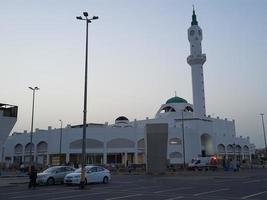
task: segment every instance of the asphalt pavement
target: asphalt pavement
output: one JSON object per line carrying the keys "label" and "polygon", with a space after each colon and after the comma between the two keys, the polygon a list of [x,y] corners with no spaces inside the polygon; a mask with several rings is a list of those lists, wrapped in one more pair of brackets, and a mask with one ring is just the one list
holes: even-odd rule
{"label": "asphalt pavement", "polygon": [[[20,179],[21,183],[15,183],[13,180],[7,184],[0,186],[0,199],[26,200],[30,199],[47,200],[45,199],[54,200],[76,199],[83,200],[87,199],[106,200],[128,199],[145,200],[178,200],[176,199],[208,200],[212,199],[219,200],[240,200],[244,199],[253,200],[267,200],[267,169],[258,169],[256,170],[246,170],[239,172],[225,172],[221,171],[209,172],[182,172],[160,176],[144,175],[112,175],[112,181],[108,184],[92,184],[88,185],[82,190],[77,186],[53,185],[55,186],[40,186],[35,189],[28,189],[26,184],[27,178]],[[0,184],[4,179],[0,178]]]}

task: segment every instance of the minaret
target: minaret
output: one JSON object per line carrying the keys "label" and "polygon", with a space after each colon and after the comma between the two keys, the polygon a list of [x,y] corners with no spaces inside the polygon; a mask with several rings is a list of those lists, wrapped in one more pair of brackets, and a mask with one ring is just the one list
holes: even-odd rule
{"label": "minaret", "polygon": [[202,30],[198,25],[197,19],[196,16],[194,8],[193,11],[191,26],[188,30],[188,39],[190,43],[190,54],[187,58],[187,63],[191,66],[192,80],[193,97],[194,113],[195,117],[199,118],[203,118],[206,114],[205,101],[204,87],[203,66],[206,60],[206,55],[202,53],[201,40],[202,42]]}

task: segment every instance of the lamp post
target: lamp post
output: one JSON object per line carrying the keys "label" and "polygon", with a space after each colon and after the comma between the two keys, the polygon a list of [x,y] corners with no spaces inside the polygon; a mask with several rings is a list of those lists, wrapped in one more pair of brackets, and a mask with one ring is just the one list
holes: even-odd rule
{"label": "lamp post", "polygon": [[234,141],[233,146],[233,151],[234,155],[233,164],[234,171],[236,171],[237,165],[236,161],[237,163],[236,158],[236,145]]}
{"label": "lamp post", "polygon": [[30,141],[30,161],[29,172],[31,172],[32,160],[32,149],[33,143],[32,145],[33,132],[33,128],[34,112],[35,96],[35,91],[38,90],[39,90],[39,88],[35,86],[36,87],[29,87],[29,89],[31,89],[33,93],[33,98],[32,109],[32,113],[31,126]]}
{"label": "lamp post", "polygon": [[86,145],[86,129],[87,121],[86,123],[87,105],[87,80],[88,62],[88,24],[92,22],[92,20],[94,20],[98,19],[98,16],[93,16],[92,18],[88,18],[88,14],[87,12],[83,12],[83,14],[85,18],[80,17],[82,16],[77,16],[76,19],[80,20],[84,20],[86,23],[86,44],[85,63],[85,74],[84,93],[84,100],[83,119],[83,131],[82,146],[82,150],[81,167],[81,171],[80,188],[82,189],[84,188],[85,178],[85,169],[86,151],[85,153]]}
{"label": "lamp post", "polygon": [[184,118],[183,114],[185,110],[182,110],[182,134],[183,148],[183,170],[185,170],[185,164],[186,166],[185,161],[185,143],[184,128]]}
{"label": "lamp post", "polygon": [[265,130],[264,121],[264,117],[263,119],[264,114],[263,113],[259,114],[261,115],[263,130],[264,137],[265,147],[265,158],[267,155],[267,151],[266,138]]}
{"label": "lamp post", "polygon": [[60,121],[60,150],[59,151],[60,157],[61,159],[61,155],[62,151],[61,153],[62,143],[62,122],[63,124],[62,120],[58,120]]}

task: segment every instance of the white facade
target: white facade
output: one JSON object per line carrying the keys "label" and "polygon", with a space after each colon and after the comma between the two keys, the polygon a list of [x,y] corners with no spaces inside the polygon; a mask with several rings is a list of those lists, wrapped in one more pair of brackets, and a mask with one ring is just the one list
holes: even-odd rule
{"label": "white facade", "polygon": [[[193,13],[192,22],[191,26],[188,30],[188,37],[190,44],[191,54],[187,60],[192,69],[193,105],[187,102],[186,100],[176,96],[168,99],[166,103],[161,105],[158,111],[153,119],[138,120],[130,121],[124,116],[118,117],[113,124],[88,124],[87,130],[86,143],[87,163],[106,164],[117,163],[126,165],[127,162],[136,163],[145,163],[145,150],[144,136],[146,124],[157,123],[168,123],[168,142],[167,157],[170,163],[183,163],[184,158],[187,163],[197,156],[206,155],[217,155],[219,159],[223,157],[230,158],[236,155],[239,160],[245,159],[250,160],[254,150],[254,145],[250,144],[249,138],[237,137],[235,130],[235,120],[206,117],[204,88],[203,65],[206,60],[205,54],[202,54],[201,44],[202,36],[202,31],[197,24],[195,13]],[[69,125],[62,129],[62,136],[61,129],[53,129],[50,127],[46,130],[35,130],[33,137],[33,158],[36,163],[43,164],[59,164],[61,161],[75,163],[80,161],[82,141],[82,125],[72,126]],[[29,162],[30,144],[30,134],[26,132],[22,133],[14,133],[8,139],[5,144],[5,158],[11,158],[12,163],[25,163]],[[62,145],[60,149],[60,141],[62,138]],[[182,150],[184,145],[185,151]]]}
{"label": "white facade", "polygon": [[0,162],[3,162],[3,155],[5,150],[3,146],[8,136],[15,124],[17,120],[17,113],[18,107],[7,104],[0,103]]}

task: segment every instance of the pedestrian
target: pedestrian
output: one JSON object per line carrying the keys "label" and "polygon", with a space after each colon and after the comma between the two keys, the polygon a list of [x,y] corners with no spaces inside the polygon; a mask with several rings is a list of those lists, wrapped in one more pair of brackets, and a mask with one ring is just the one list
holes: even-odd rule
{"label": "pedestrian", "polygon": [[29,174],[29,179],[30,179],[28,187],[31,188],[33,187],[35,190],[36,185],[37,173],[37,171],[34,166],[31,166],[31,170]]}

